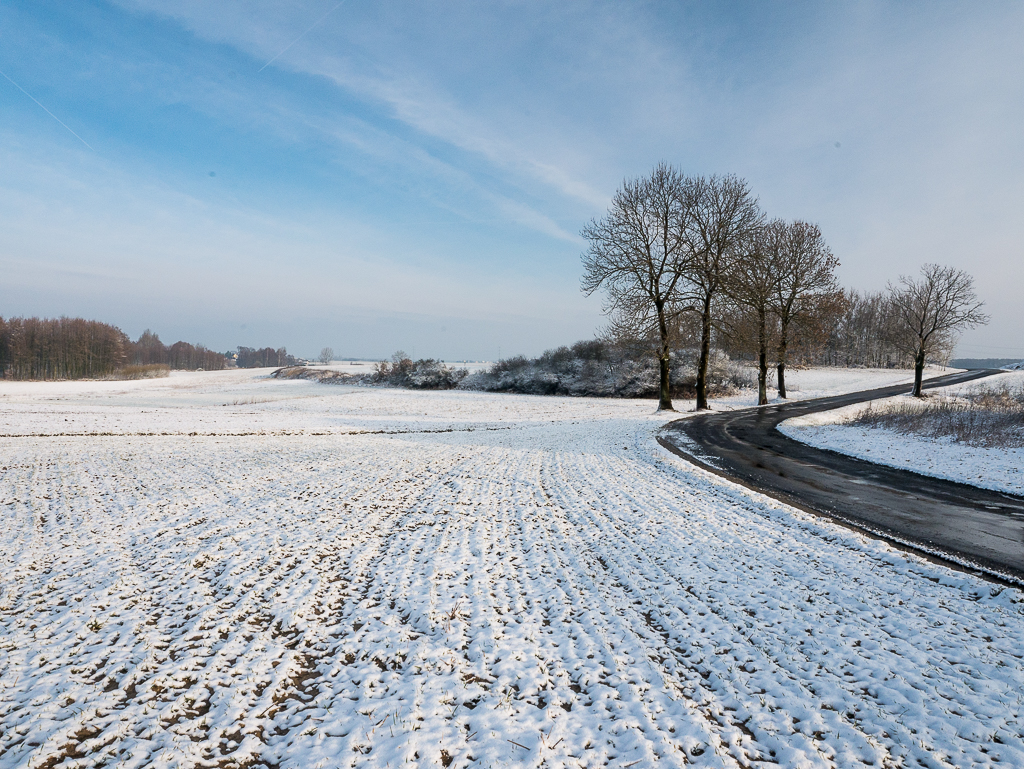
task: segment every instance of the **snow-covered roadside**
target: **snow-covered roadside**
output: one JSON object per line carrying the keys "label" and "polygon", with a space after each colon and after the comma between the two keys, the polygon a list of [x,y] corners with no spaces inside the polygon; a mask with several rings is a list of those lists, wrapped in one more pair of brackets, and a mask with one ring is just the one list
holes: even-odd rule
{"label": "snow-covered roadside", "polygon": [[[886,387],[901,384],[912,384],[914,372],[900,369],[849,369],[825,367],[819,368],[795,369],[786,373],[788,399],[780,399],[774,387],[768,387],[769,403],[781,403],[825,397]],[[714,410],[723,410],[749,407],[757,404],[756,388],[729,397],[713,399],[711,405]],[[924,375],[926,380],[962,371],[957,369],[928,365]]]}
{"label": "snow-covered roadside", "polygon": [[118,393],[36,391],[0,403],[0,422],[7,433],[0,450],[0,767],[107,764],[113,766],[448,767],[879,766],[991,767],[1024,765],[1024,604],[1021,593],[920,559],[725,482],[659,449],[653,437],[664,421],[650,402],[344,388],[252,378],[230,373],[177,377],[178,388],[141,386]]}
{"label": "snow-covered roadside", "polygon": [[[974,447],[956,443],[946,438],[934,438],[879,428],[854,425],[848,423],[870,405],[866,403],[840,409],[794,418],[781,423],[778,429],[789,437],[815,447],[834,451],[862,459],[931,476],[1018,495],[1024,495],[1024,449]],[[930,391],[931,396],[954,396],[968,390],[1006,385],[1013,387],[1024,386],[1024,372],[1009,372],[974,382]],[[872,402],[873,408],[882,408],[885,403],[906,400],[908,395]]]}

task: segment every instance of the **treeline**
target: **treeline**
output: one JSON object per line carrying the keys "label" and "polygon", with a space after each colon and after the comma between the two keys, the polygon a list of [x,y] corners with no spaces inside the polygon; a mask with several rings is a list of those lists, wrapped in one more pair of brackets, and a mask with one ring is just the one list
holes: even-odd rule
{"label": "treeline", "polygon": [[131,343],[127,336],[119,329],[108,324],[76,318],[41,319],[37,318],[0,318],[0,377],[17,380],[98,378],[111,375],[126,363]]}
{"label": "treeline", "polygon": [[169,346],[164,345],[156,334],[147,329],[136,342],[132,343],[131,362],[138,365],[164,364],[173,370],[219,370],[232,365],[242,368],[280,367],[297,365],[301,363],[295,356],[288,354],[286,348],[254,348],[241,346],[235,351],[220,353],[201,346],[179,341]]}
{"label": "treeline", "polygon": [[279,367],[299,365],[300,361],[294,356],[287,353],[286,348],[282,347],[275,350],[269,347],[258,349],[246,347],[238,347],[235,359],[237,366],[241,368]]}
{"label": "treeline", "polygon": [[242,346],[235,351],[220,353],[201,346],[179,341],[169,346],[164,345],[156,334],[147,329],[132,346],[132,362],[139,365],[166,364],[173,370],[220,370],[233,364],[240,368],[280,367],[297,365],[300,361],[283,347],[275,349],[268,347],[258,349]]}
{"label": "treeline", "polygon": [[[906,346],[898,344],[901,333],[900,320],[890,297],[883,293],[861,293],[854,291],[845,291],[842,303],[833,317],[827,318],[831,322],[820,346],[803,351],[797,360],[811,364],[845,367],[910,368],[914,363],[913,356],[906,351]],[[952,354],[952,348],[935,351],[934,363],[947,363]]]}
{"label": "treeline", "polygon": [[157,335],[148,330],[134,342],[120,329],[110,324],[78,318],[63,317],[54,319],[26,318],[0,319],[0,378],[20,380],[43,380],[117,377],[129,367],[162,366],[176,370],[220,370],[226,367],[226,356],[201,346],[179,341],[169,346],[164,345]]}
{"label": "treeline", "polygon": [[[913,356],[897,343],[900,333],[899,318],[889,297],[883,293],[863,293],[851,290],[841,290],[834,294],[819,298],[791,327],[787,347],[787,359],[791,364],[859,368],[909,368],[913,366]],[[750,328],[749,317],[742,313],[726,314],[717,323],[716,344],[730,356],[743,360],[756,360],[759,346],[756,329]],[[769,314],[766,320],[765,339],[770,361],[780,342],[780,323],[774,315]],[[934,362],[946,363],[953,350],[935,350]]]}
{"label": "treeline", "polygon": [[226,358],[224,354],[210,350],[201,345],[194,345],[180,340],[169,346],[163,344],[156,334],[147,329],[135,342],[129,344],[129,362],[135,365],[165,365],[174,370],[220,370],[226,368]]}
{"label": "treeline", "polygon": [[0,317],[0,379],[41,380],[95,378],[137,378],[142,370],[144,376],[160,375],[158,369],[168,370],[220,370],[236,365],[241,368],[281,367],[303,363],[285,349],[238,347],[236,351],[221,353],[197,344],[179,341],[166,346],[157,334],[147,329],[134,342],[116,326],[96,321],[64,317],[53,319]]}

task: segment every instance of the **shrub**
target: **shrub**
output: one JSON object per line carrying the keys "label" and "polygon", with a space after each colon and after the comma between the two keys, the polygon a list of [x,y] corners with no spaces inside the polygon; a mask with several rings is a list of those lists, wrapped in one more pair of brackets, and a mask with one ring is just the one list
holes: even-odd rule
{"label": "shrub", "polygon": [[167,377],[170,372],[170,366],[166,364],[143,364],[139,365],[128,365],[116,370],[106,378],[113,380],[134,380]]}
{"label": "shrub", "polygon": [[[520,356],[499,361],[488,370],[464,378],[459,385],[460,389],[531,394],[646,398],[659,396],[659,372],[657,362],[647,349],[635,344],[630,345],[600,340],[588,340],[550,350],[533,360]],[[708,381],[708,395],[724,395],[752,385],[749,372],[731,361],[724,354],[717,354],[709,370]],[[672,396],[677,397],[694,397],[696,384],[696,350],[681,350],[674,353],[672,363]]]}
{"label": "shrub", "polygon": [[962,393],[954,397],[894,402],[878,407],[871,404],[853,420],[853,424],[885,428],[895,431],[948,439],[973,446],[1011,448],[1024,447],[1024,388],[1013,389],[1004,385],[998,388],[981,388]]}
{"label": "shrub", "polygon": [[432,359],[424,359],[413,361],[406,356],[404,352],[399,351],[393,355],[391,363],[384,361],[377,362],[372,378],[375,383],[415,389],[453,389],[469,374],[466,369],[452,368],[440,361]]}

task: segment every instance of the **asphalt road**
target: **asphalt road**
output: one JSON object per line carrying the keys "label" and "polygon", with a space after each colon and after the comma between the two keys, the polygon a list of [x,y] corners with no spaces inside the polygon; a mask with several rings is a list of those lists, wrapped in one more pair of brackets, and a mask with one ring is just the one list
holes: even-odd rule
{"label": "asphalt road", "polygon": [[[810,512],[824,515],[887,540],[1019,584],[1024,584],[1024,498],[886,467],[796,442],[775,429],[780,422],[793,417],[910,392],[910,384],[839,396],[728,412],[711,412],[668,423],[659,437],[661,445],[708,470]],[[991,370],[975,370],[927,380],[926,389],[960,383],[999,373]]]}

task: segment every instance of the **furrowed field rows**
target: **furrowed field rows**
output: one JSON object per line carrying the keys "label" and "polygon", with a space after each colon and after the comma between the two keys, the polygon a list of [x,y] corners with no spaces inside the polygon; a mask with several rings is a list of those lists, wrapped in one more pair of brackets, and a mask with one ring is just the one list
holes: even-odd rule
{"label": "furrowed field rows", "polygon": [[81,765],[269,767],[400,766],[991,766],[1024,765],[1024,618],[1020,593],[911,557],[698,472],[656,448],[650,406],[522,398],[491,396],[366,392],[307,406],[321,422],[326,409],[374,411],[375,427],[387,426],[387,413],[402,414],[403,426],[473,423],[475,430],[384,435],[287,436],[11,438],[2,449],[3,578],[0,599],[0,767]]}

